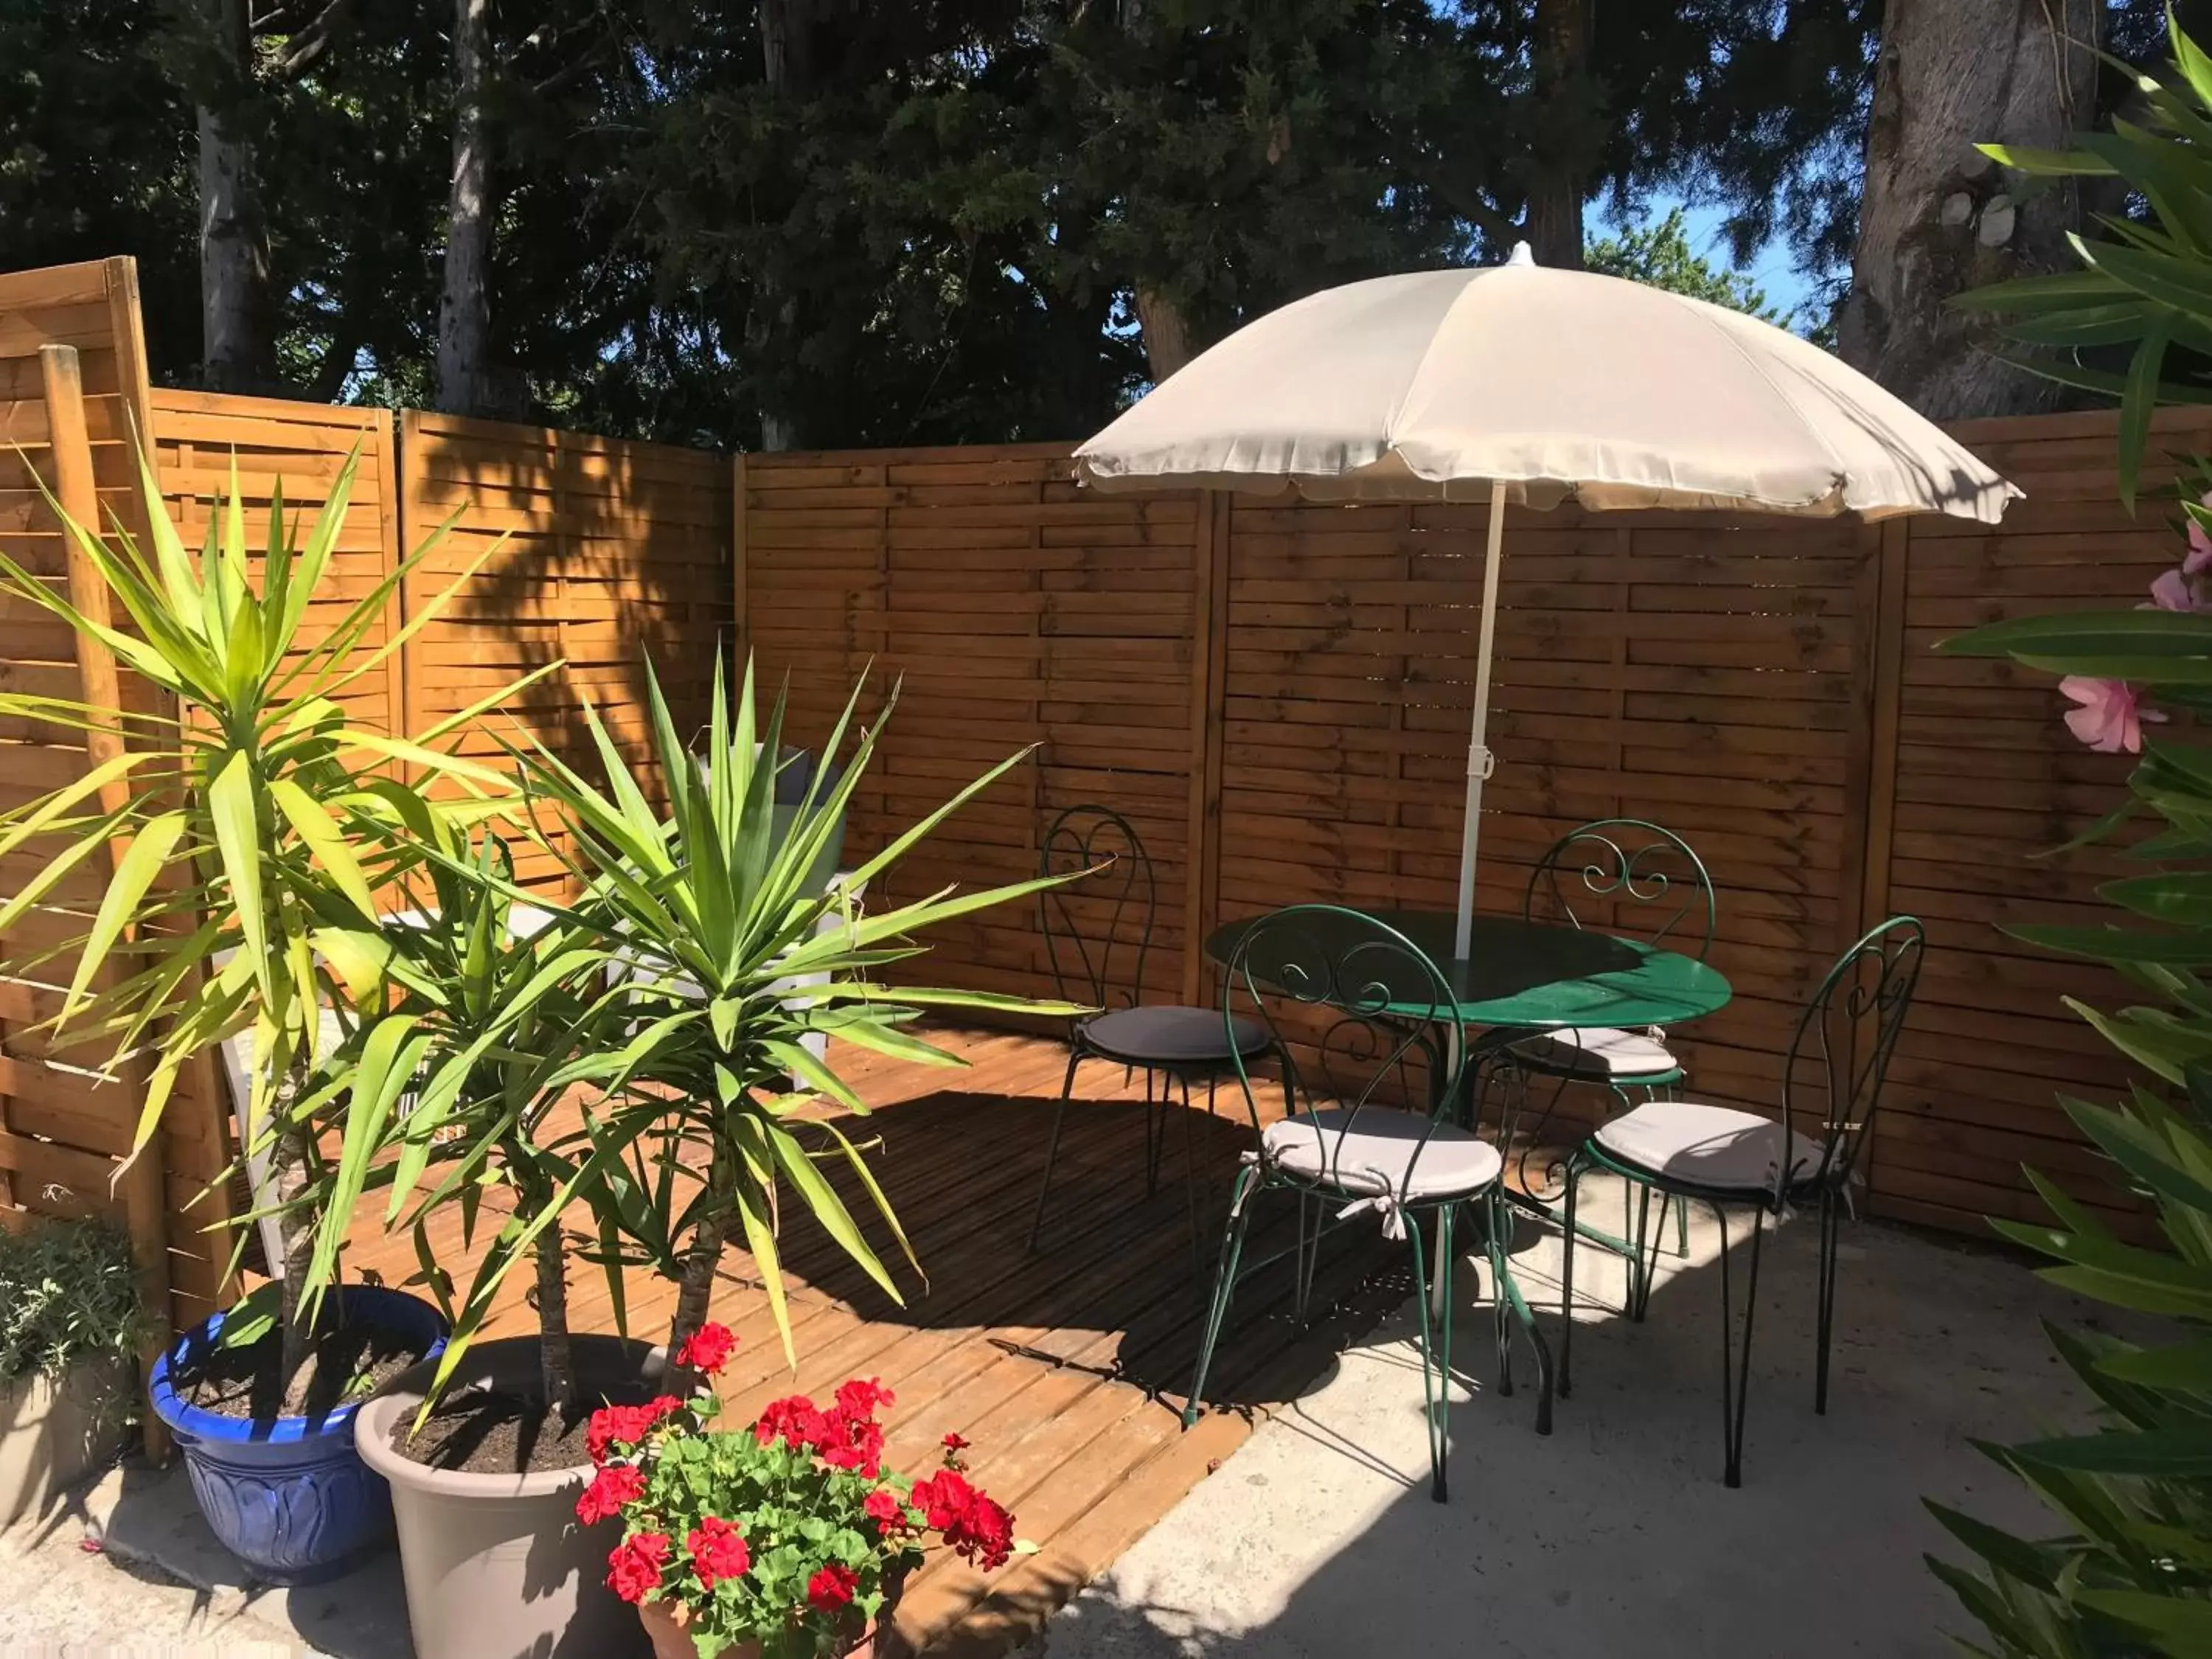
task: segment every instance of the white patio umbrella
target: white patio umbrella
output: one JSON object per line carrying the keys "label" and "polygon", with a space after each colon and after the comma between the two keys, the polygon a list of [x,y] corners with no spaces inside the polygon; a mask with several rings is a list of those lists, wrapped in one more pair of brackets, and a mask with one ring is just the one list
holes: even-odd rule
{"label": "white patio umbrella", "polygon": [[1488,501],[1490,507],[1458,902],[1457,954],[1469,950],[1483,785],[1494,763],[1486,742],[1504,506],[1711,509],[1819,517],[1938,512],[1995,524],[2019,491],[1923,417],[1826,351],[1749,316],[1620,278],[1537,267],[1522,244],[1505,265],[1382,277],[1323,291],[1261,317],[1199,356],[1076,451],[1079,477],[1103,490],[1185,486],[1276,492],[1287,482],[1317,501]]}

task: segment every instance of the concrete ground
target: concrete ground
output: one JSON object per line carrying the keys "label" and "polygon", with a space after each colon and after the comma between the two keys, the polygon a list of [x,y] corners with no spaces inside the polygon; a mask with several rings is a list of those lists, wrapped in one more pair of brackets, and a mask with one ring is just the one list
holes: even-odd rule
{"label": "concrete ground", "polygon": [[[1959,1554],[1920,1505],[1924,1494],[2020,1530],[2049,1530],[2048,1517],[1966,1441],[2022,1437],[2082,1416],[2078,1391],[2045,1341],[2039,1319],[2103,1323],[2104,1310],[2050,1290],[2015,1260],[1870,1224],[1845,1230],[1829,1415],[1811,1411],[1816,1230],[1809,1215],[1766,1237],[1742,1488],[1723,1487],[1717,1235],[1709,1216],[1692,1234],[1690,1261],[1666,1255],[1646,1324],[1620,1318],[1621,1265],[1596,1250],[1577,1250],[1575,1388],[1548,1438],[1534,1434],[1532,1366],[1522,1347],[1516,1398],[1497,1394],[1486,1286],[1459,1288],[1449,1503],[1431,1501],[1411,1307],[1253,1438],[1049,1625],[1031,1653],[1060,1659],[1445,1653],[1704,1659],[1712,1655],[1942,1656],[1970,1626],[1923,1564],[1923,1552]],[[1559,1247],[1552,1230],[1526,1228],[1515,1272],[1557,1346]],[[1593,1177],[1584,1189],[1591,1218],[1617,1227],[1621,1200]],[[1744,1297],[1741,1249],[1731,1250],[1734,1295]]]}
{"label": "concrete ground", "polygon": [[330,1584],[289,1590],[260,1583],[215,1540],[201,1518],[181,1464],[158,1472],[131,1458],[45,1516],[0,1533],[0,1655],[9,1659],[410,1659],[403,1591],[396,1556],[389,1552]]}
{"label": "concrete ground", "polygon": [[[1465,1273],[1460,1287],[1449,1502],[1430,1501],[1411,1308],[1352,1349],[1296,1406],[1271,1421],[1050,1625],[1032,1651],[1042,1659],[1337,1659],[1400,1652],[1705,1659],[1716,1653],[1936,1657],[1966,1625],[1920,1558],[1948,1547],[1918,1502],[1930,1495],[2020,1530],[2044,1529],[2042,1512],[1966,1442],[2020,1437],[2081,1416],[2078,1393],[2042,1338],[2039,1317],[2097,1324],[2104,1311],[2043,1287],[2019,1261],[1870,1224],[1846,1230],[1831,1414],[1810,1411],[1814,1230],[1808,1217],[1769,1237],[1763,1270],[1743,1489],[1722,1485],[1717,1237],[1709,1217],[1693,1231],[1689,1261],[1665,1256],[1647,1323],[1620,1318],[1620,1265],[1596,1250],[1578,1252],[1576,1394],[1558,1405],[1554,1435],[1535,1436],[1533,1365],[1522,1347],[1515,1398],[1497,1394],[1485,1276]],[[181,1472],[125,1464],[42,1522],[0,1534],[0,1656],[38,1659],[408,1659],[404,1594],[392,1554],[331,1585],[289,1592],[253,1583],[206,1531]],[[1516,1274],[1557,1344],[1557,1235],[1530,1224],[1517,1242]],[[1620,1195],[1591,1179],[1588,1214],[1617,1225]]]}

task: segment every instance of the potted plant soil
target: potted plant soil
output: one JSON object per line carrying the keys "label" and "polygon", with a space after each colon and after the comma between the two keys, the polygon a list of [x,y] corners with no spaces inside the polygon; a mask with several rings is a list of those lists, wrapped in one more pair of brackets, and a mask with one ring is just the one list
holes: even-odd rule
{"label": "potted plant soil", "polygon": [[137,1405],[132,1375],[141,1324],[128,1240],[112,1228],[96,1222],[37,1218],[19,1230],[0,1230],[0,1528],[27,1515],[42,1516],[61,1491],[113,1454]]}
{"label": "potted plant soil", "polygon": [[916,1481],[881,1467],[884,1433],[877,1414],[896,1401],[874,1379],[849,1379],[824,1407],[800,1396],[774,1401],[753,1425],[732,1431],[709,1428],[719,1407],[710,1382],[734,1345],[730,1331],[710,1321],[678,1353],[678,1366],[701,1380],[688,1401],[669,1396],[596,1414],[589,1433],[598,1471],[576,1504],[583,1521],[618,1520],[621,1535],[606,1558],[609,1587],[635,1608],[655,1659],[817,1659],[830,1655],[876,1656],[903,1586],[933,1539],[988,1571],[1016,1551],[1012,1515],[968,1480],[959,1455],[966,1442],[948,1436],[939,1471]]}
{"label": "potted plant soil", "polygon": [[[681,1360],[704,1316],[703,1280],[749,1192],[758,1205],[746,1236],[767,1272],[775,1269],[771,1213],[805,1210],[887,1285],[888,1278],[812,1158],[823,1152],[866,1165],[835,1125],[781,1122],[796,1101],[787,1077],[849,1103],[853,1093],[805,1044],[827,1034],[917,1058],[946,1058],[899,1029],[931,994],[892,993],[866,975],[878,964],[915,953],[878,945],[940,917],[1033,890],[1034,884],[927,903],[863,921],[851,912],[850,890],[909,848],[934,817],[846,882],[825,889],[817,874],[874,744],[864,736],[843,771],[815,770],[797,799],[777,800],[781,712],[757,734],[750,680],[733,712],[718,668],[707,767],[678,740],[656,683],[650,686],[656,770],[640,779],[586,706],[613,793],[606,795],[542,750],[521,755],[532,797],[557,809],[563,833],[542,848],[581,847],[574,906],[550,905],[526,942],[501,921],[502,907],[525,899],[499,858],[446,848],[429,860],[440,915],[460,921],[395,944],[392,975],[406,988],[398,1011],[433,1036],[429,1071],[394,1174],[391,1217],[413,1200],[417,1230],[444,1206],[502,1188],[514,1201],[453,1314],[455,1339],[441,1362],[402,1377],[358,1419],[361,1455],[393,1486],[414,1642],[421,1659],[474,1659],[489,1654],[611,1655],[645,1646],[641,1626],[605,1582],[611,1519],[579,1519],[575,1502],[595,1473],[589,1440],[593,1412],[675,1400],[690,1381],[640,1344],[568,1331],[565,1261],[583,1255],[616,1277],[629,1264],[685,1277],[671,1346]],[[477,1343],[506,1275],[533,1261],[537,1338]],[[734,1145],[757,1138],[784,1194],[726,1175]],[[579,1211],[595,1218],[598,1237],[569,1249],[561,1218]],[[681,1196],[686,1160],[720,1170],[702,1195]],[[551,1109],[581,1085],[590,1100],[577,1127]],[[798,972],[826,977],[794,989]]]}
{"label": "potted plant soil", "polygon": [[[237,483],[210,515],[204,550],[190,558],[151,474],[140,468],[152,545],[143,548],[118,526],[106,538],[61,515],[66,533],[103,578],[125,629],[85,616],[51,585],[0,555],[0,595],[107,644],[165,705],[164,716],[14,693],[0,695],[0,715],[82,729],[93,763],[83,777],[0,818],[0,859],[40,851],[45,860],[0,906],[2,935],[78,867],[113,853],[112,872],[91,925],[66,944],[9,964],[17,975],[70,981],[49,1030],[57,1042],[147,1057],[146,1089],[131,1156],[143,1153],[188,1061],[234,1036],[252,1044],[240,1156],[265,1163],[280,1246],[276,1282],[179,1340],[155,1370],[152,1407],[175,1431],[210,1526],[264,1577],[297,1581],[335,1571],[389,1531],[389,1504],[353,1451],[351,1406],[390,1374],[435,1351],[444,1321],[427,1303],[369,1285],[337,1286],[342,1251],[362,1178],[389,1139],[412,1062],[396,1030],[377,1025],[386,991],[375,893],[420,861],[419,827],[451,810],[424,795],[431,782],[462,777],[477,799],[512,787],[506,775],[440,752],[436,743],[475,709],[407,743],[349,726],[337,696],[398,650],[453,589],[375,648],[361,647],[394,589],[434,550],[435,537],[331,623],[306,631],[311,599],[325,587],[355,474],[350,457],[303,538],[272,499],[257,585]],[[410,783],[379,769],[394,757],[411,762]]]}

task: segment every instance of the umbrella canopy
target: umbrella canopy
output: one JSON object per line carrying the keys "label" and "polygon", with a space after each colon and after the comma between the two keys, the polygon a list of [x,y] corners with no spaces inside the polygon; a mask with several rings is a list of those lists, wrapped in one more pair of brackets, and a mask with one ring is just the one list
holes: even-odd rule
{"label": "umbrella canopy", "polygon": [[2015,489],[1929,422],[1827,352],[1754,318],[1630,281],[1536,266],[1522,246],[1506,265],[1388,276],[1325,290],[1261,317],[1199,356],[1077,451],[1079,477],[1103,489],[1178,485],[1275,489],[1287,478],[1317,500],[1485,500],[1501,481],[1509,501],[1545,508],[1572,497],[1588,508],[1720,508],[1814,516],[1939,512],[1996,523]]}
{"label": "umbrella canopy", "polygon": [[1279,491],[1288,481],[1314,500],[1485,501],[1491,502],[1459,896],[1459,953],[1469,948],[1482,784],[1493,766],[1486,739],[1504,506],[1748,511],[1814,517],[1940,513],[1994,524],[2019,491],[1929,421],[1828,353],[1757,319],[1626,280],[1536,266],[1522,244],[1505,265],[1381,277],[1321,292],[1262,317],[1200,356],[1076,451],[1079,477],[1102,490],[1189,487]]}

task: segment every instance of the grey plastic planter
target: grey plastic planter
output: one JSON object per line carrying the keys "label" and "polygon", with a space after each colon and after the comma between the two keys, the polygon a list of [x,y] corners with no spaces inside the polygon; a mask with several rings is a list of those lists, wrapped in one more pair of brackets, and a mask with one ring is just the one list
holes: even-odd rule
{"label": "grey plastic planter", "polygon": [[135,1393],[120,1361],[80,1360],[55,1378],[34,1372],[0,1387],[0,1528],[27,1515],[41,1516],[61,1491],[113,1455],[118,1446]]}
{"label": "grey plastic planter", "polygon": [[[410,1370],[359,1411],[356,1439],[362,1460],[390,1483],[416,1659],[646,1659],[652,1648],[635,1609],[605,1589],[606,1557],[620,1536],[615,1521],[585,1528],[575,1521],[574,1503],[592,1473],[589,1467],[517,1475],[446,1472],[413,1462],[392,1448],[392,1428],[410,1419],[434,1370],[428,1364]],[[610,1336],[574,1336],[578,1380],[587,1396],[660,1374],[661,1351]],[[538,1340],[532,1338],[474,1344],[457,1370],[448,1393],[471,1388],[526,1389],[535,1383],[538,1370]]]}

